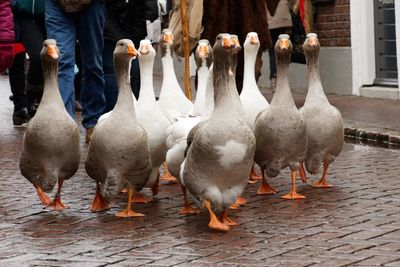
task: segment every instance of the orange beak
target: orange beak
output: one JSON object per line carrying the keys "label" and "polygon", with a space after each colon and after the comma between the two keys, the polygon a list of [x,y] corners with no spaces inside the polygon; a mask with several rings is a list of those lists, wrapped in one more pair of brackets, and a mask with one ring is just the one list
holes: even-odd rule
{"label": "orange beak", "polygon": [[130,44],[129,46],[128,44],[127,53],[128,55],[134,57],[138,56],[137,55],[137,51],[134,46]]}
{"label": "orange beak", "polygon": [[258,38],[255,36],[250,36],[250,44],[255,45],[257,45],[259,42]]}
{"label": "orange beak", "polygon": [[199,46],[199,56],[202,58],[204,58],[209,55],[207,54],[209,53],[207,45],[201,44]]}
{"label": "orange beak", "polygon": [[139,50],[139,51],[141,55],[145,55],[149,54],[150,51],[149,48],[148,44],[144,44],[146,45],[142,45]]}
{"label": "orange beak", "polygon": [[289,39],[285,38],[281,38],[279,41],[279,48],[282,50],[287,50],[289,47]]}
{"label": "orange beak", "polygon": [[310,37],[308,41],[308,46],[311,47],[317,47],[319,42],[318,43],[318,39],[315,37]]}
{"label": "orange beak", "polygon": [[59,56],[57,52],[56,46],[54,45],[48,45],[48,55],[52,57],[53,59],[57,59]]}
{"label": "orange beak", "polygon": [[164,43],[165,41],[168,45],[172,45],[173,43],[173,37],[171,33],[166,33],[164,36]]}
{"label": "orange beak", "polygon": [[232,48],[234,47],[234,43],[232,42],[231,38],[227,37],[223,37],[223,46],[225,49]]}

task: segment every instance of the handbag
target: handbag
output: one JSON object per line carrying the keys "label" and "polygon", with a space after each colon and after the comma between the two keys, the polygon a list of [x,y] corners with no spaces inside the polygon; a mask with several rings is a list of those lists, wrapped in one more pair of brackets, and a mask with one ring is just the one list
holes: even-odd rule
{"label": "handbag", "polygon": [[303,44],[306,38],[306,33],[301,21],[300,15],[296,15],[293,10],[289,10],[292,18],[292,27],[291,40],[293,47],[293,51],[291,57],[291,62],[303,64],[306,64],[306,61],[303,49]]}
{"label": "handbag", "polygon": [[92,0],[56,0],[56,1],[63,10],[67,13],[75,13],[83,10],[87,8],[91,4]]}
{"label": "handbag", "polygon": [[[203,0],[187,0],[188,4],[188,10],[187,15],[189,19],[189,46],[191,51],[196,47],[197,43],[200,39],[203,31],[202,21],[203,11]],[[170,14],[169,28],[172,32],[174,38],[173,45],[175,53],[180,57],[184,57],[184,48],[182,30],[182,25],[180,5],[176,3]]]}

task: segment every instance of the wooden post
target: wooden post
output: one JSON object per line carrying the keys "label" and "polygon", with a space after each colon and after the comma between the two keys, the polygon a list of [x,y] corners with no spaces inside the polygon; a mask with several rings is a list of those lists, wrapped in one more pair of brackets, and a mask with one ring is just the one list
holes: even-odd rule
{"label": "wooden post", "polygon": [[190,70],[189,59],[190,55],[189,36],[189,23],[187,15],[187,0],[180,0],[181,6],[181,11],[182,29],[182,33],[184,49],[185,63],[185,93],[188,99],[192,101],[192,95],[190,85]]}

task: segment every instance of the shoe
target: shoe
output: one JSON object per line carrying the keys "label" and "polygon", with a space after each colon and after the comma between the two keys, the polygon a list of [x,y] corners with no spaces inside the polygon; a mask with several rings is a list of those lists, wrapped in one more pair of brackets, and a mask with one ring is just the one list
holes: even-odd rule
{"label": "shoe", "polygon": [[272,77],[270,81],[271,83],[271,89],[272,93],[275,93],[277,81],[277,78],[276,77]]}
{"label": "shoe", "polygon": [[33,115],[34,116],[37,110],[40,103],[41,98],[43,93],[43,85],[35,85],[27,84],[26,87],[26,94],[28,110],[28,113],[32,119]]}
{"label": "shoe", "polygon": [[14,109],[13,115],[12,117],[13,121],[13,125],[21,125],[29,121],[30,117],[29,117],[27,108],[21,108],[23,109],[16,110]]}
{"label": "shoe", "polygon": [[95,128],[87,128],[86,131],[86,138],[85,140],[86,144],[89,144],[93,133],[93,129]]}
{"label": "shoe", "polygon": [[82,111],[82,106],[80,102],[81,101],[76,100],[75,103],[75,111],[80,112]]}

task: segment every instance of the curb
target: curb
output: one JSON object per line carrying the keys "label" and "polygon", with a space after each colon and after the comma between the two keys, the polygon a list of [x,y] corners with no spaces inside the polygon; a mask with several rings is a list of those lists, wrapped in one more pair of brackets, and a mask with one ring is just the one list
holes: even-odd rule
{"label": "curb", "polygon": [[362,144],[372,145],[375,146],[387,148],[395,148],[400,149],[400,136],[395,135],[387,133],[383,133],[354,128],[350,127],[346,127],[344,130],[345,140],[349,142],[358,142]]}

